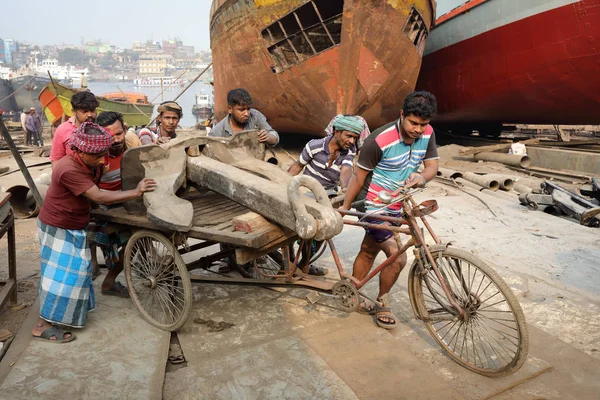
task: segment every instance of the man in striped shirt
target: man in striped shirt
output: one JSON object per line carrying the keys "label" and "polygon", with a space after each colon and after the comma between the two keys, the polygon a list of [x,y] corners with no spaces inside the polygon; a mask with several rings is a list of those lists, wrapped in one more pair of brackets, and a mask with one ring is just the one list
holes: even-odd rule
{"label": "man in striped shirt", "polygon": [[[364,186],[368,187],[365,199],[377,203],[378,193],[382,190],[392,192],[401,187],[423,187],[436,176],[438,165],[438,157],[433,128],[428,124],[437,111],[437,101],[430,92],[414,92],[405,97],[399,120],[391,122],[372,133],[365,141],[348,187],[344,205],[340,208],[348,211]],[[406,254],[403,254],[379,274],[379,293],[377,299],[383,306],[362,303],[358,311],[376,315],[376,325],[386,329],[395,329],[397,320],[389,307],[389,292],[406,264]],[[388,258],[398,250],[398,246],[391,232],[378,229],[367,229],[359,252],[353,265],[353,276],[359,280],[364,279],[372,268],[375,259],[382,250]],[[382,214],[397,217],[401,215],[400,204],[389,206],[388,211]],[[369,220],[370,223],[389,224],[381,221]],[[424,170],[420,173],[416,172],[423,162]],[[378,210],[374,206],[367,210]]]}
{"label": "man in striped shirt", "polygon": [[339,182],[341,191],[346,191],[352,172],[354,157],[356,153],[356,144],[362,132],[368,128],[365,121],[361,117],[348,115],[338,115],[331,122],[332,131],[324,138],[310,140],[304,148],[299,159],[287,171],[292,175],[298,175],[304,168],[304,174],[315,178],[327,190],[336,190]]}
{"label": "man in striped shirt", "polygon": [[[298,160],[287,170],[290,174],[296,176],[304,170],[304,174],[314,178],[328,191],[337,191],[339,181],[341,191],[345,192],[352,174],[354,159],[356,152],[356,144],[362,133],[368,134],[368,127],[365,120],[361,116],[337,115],[330,123],[324,132],[328,135],[324,138],[311,140],[307,143]],[[310,265],[308,274],[320,276],[326,275],[328,271],[323,268]],[[313,241],[312,252],[316,251],[319,243]],[[302,256],[307,257],[306,251]]]}

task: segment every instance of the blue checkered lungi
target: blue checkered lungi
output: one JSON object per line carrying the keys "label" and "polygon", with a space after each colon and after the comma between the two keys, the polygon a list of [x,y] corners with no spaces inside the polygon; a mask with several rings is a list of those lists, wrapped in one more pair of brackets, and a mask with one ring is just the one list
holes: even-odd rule
{"label": "blue checkered lungi", "polygon": [[85,230],[71,230],[59,228],[45,224],[38,219],[37,222],[38,232],[41,248],[41,276],[38,290],[40,303],[40,317],[49,322],[76,328],[84,328],[87,318],[87,312],[95,309],[95,298],[92,284],[91,255]]}

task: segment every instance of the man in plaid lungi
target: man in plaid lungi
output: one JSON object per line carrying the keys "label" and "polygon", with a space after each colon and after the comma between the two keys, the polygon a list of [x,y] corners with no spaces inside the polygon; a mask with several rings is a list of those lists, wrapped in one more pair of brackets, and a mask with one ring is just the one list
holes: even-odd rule
{"label": "man in plaid lungi", "polygon": [[87,239],[86,227],[90,220],[90,200],[102,204],[113,204],[140,197],[144,192],[154,190],[156,183],[150,179],[143,179],[135,190],[107,192],[101,190],[97,187],[112,139],[104,129],[94,123],[84,122],[75,132],[68,143],[74,152],[60,159],[53,167],[52,180],[37,221],[38,231],[41,247],[41,274],[39,287],[40,305],[40,318],[32,330],[32,334],[35,338],[55,343],[66,343],[75,339],[75,335],[59,327],[61,325],[73,328],[84,328],[87,318],[87,312],[93,310],[95,306],[90,263],[91,256]]}

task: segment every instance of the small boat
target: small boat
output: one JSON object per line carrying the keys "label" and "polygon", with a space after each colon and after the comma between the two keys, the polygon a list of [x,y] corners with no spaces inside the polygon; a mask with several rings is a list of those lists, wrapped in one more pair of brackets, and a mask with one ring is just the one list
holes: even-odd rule
{"label": "small boat", "polygon": [[197,94],[195,97],[196,101],[192,108],[192,113],[196,118],[197,122],[205,121],[211,117],[213,113],[213,104],[210,98],[210,95],[206,94]]}
{"label": "small boat", "polygon": [[444,127],[456,133],[470,134],[474,129],[491,136],[499,136],[503,124],[540,124],[593,125],[600,124],[600,78],[600,52],[598,46],[600,39],[600,0],[558,0],[554,1],[506,0],[438,0],[438,20],[428,39],[417,88],[430,91],[438,97],[439,113],[435,120],[436,127]]}
{"label": "small boat", "polygon": [[147,97],[144,93],[136,92],[113,92],[109,93],[105,93],[100,95],[102,97],[109,100],[126,103],[144,104],[145,105],[150,104]]}
{"label": "small boat", "polygon": [[[137,100],[133,103],[129,95],[125,96],[119,92],[121,98],[117,100],[112,99],[101,96],[96,96],[100,104],[97,110],[98,112],[107,111],[116,111],[123,114],[124,122],[130,126],[140,126],[147,125],[150,121],[154,109],[154,105],[148,102],[146,97],[142,95],[145,103],[138,103],[137,99],[141,99],[135,94],[131,94],[131,98]],[[54,82],[52,82],[40,91],[39,99],[42,105],[44,113],[52,125],[59,123],[63,118],[72,116],[72,107],[70,103],[71,98],[77,91]]]}
{"label": "small boat", "polygon": [[181,86],[185,85],[186,81],[182,79],[177,79],[171,76],[165,77],[152,77],[140,78],[134,79],[134,85],[140,87],[156,87]]}

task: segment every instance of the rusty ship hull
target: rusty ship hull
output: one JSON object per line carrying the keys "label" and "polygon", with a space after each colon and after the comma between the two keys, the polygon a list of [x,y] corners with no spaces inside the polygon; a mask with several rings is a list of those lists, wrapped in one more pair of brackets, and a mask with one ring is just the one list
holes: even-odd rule
{"label": "rusty ship hull", "polygon": [[435,2],[431,0],[311,0],[213,0],[211,11],[211,45],[214,67],[215,116],[219,119],[227,115],[226,95],[229,90],[240,87],[247,88],[254,100],[254,107],[262,112],[276,130],[283,132],[322,135],[331,118],[338,113],[363,115],[372,130],[397,118],[403,99],[415,86],[428,33],[435,18]]}

